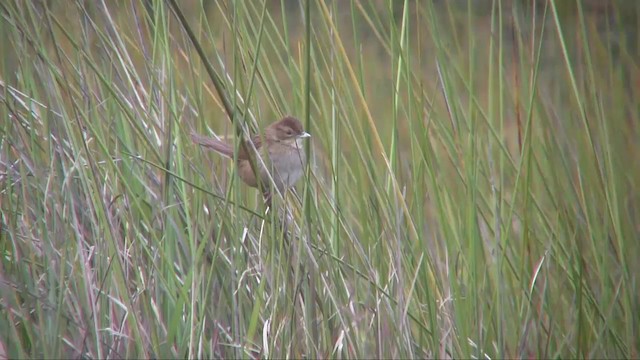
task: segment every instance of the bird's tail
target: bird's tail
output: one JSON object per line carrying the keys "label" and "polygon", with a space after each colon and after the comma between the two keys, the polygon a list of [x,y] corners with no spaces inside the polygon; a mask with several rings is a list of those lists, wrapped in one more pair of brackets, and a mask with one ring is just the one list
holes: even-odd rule
{"label": "bird's tail", "polygon": [[211,149],[215,151],[220,154],[229,158],[233,158],[234,149],[228,144],[220,140],[215,139],[199,135],[193,131],[191,134],[191,138],[193,142],[200,145]]}

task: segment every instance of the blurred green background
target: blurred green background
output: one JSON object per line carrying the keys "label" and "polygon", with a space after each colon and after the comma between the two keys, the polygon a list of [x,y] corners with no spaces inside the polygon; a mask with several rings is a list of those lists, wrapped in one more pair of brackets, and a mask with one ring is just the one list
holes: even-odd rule
{"label": "blurred green background", "polygon": [[[293,1],[0,1],[0,103],[0,357],[343,358],[637,358],[640,341],[638,281],[640,249],[640,70],[639,1]],[[232,137],[238,128],[256,132],[288,113],[300,118],[311,135],[307,173],[296,189],[267,212],[258,192],[241,184],[230,161],[201,150],[188,139],[191,132]]]}

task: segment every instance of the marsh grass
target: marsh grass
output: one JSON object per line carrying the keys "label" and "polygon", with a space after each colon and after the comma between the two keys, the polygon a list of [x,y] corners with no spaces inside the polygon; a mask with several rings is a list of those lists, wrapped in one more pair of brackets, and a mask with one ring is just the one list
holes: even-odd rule
{"label": "marsh grass", "polygon": [[[0,357],[88,357],[92,358],[153,357],[316,357],[373,358],[638,357],[639,339],[640,140],[637,3],[612,1],[602,8],[595,2],[497,2],[357,1],[181,2],[2,2],[2,120],[0,124],[0,315]],[[189,132],[245,135],[286,114],[299,116],[313,136],[309,144],[310,166],[295,195],[286,193],[267,213],[258,192],[242,186],[230,163],[189,143]]]}

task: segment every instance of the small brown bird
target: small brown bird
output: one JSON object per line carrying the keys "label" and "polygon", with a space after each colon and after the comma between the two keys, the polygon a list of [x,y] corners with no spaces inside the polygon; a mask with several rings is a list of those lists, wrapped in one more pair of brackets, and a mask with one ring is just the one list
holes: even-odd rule
{"label": "small brown bird", "polygon": [[[299,180],[303,173],[306,160],[306,156],[302,147],[302,139],[310,136],[303,128],[302,123],[294,117],[288,116],[265,127],[264,136],[254,135],[251,140],[267,168],[264,167],[259,159],[255,158],[255,164],[260,174],[260,181],[267,194],[271,184],[269,175],[270,173],[278,190],[284,194],[285,190],[291,187]],[[258,181],[251,167],[250,158],[246,152],[244,147],[240,147],[238,151],[237,164],[239,176],[247,185],[258,188]],[[191,137],[194,143],[207,147],[230,159],[234,157],[234,147],[226,142],[192,133]],[[252,148],[247,143],[247,149]]]}

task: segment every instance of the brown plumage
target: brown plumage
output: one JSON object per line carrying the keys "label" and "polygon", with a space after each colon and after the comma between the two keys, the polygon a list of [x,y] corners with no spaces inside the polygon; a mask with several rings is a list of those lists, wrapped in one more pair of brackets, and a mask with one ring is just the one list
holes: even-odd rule
{"label": "brown plumage", "polygon": [[[301,122],[294,117],[288,116],[264,128],[264,137],[257,135],[252,137],[251,141],[259,153],[266,167],[262,165],[260,160],[256,158],[256,165],[259,170],[261,183],[264,189],[269,190],[270,186],[269,173],[273,178],[274,182],[279,191],[283,192],[288,188],[293,186],[303,174],[306,157],[300,140],[310,136],[304,129]],[[242,145],[238,153],[237,163],[239,176],[246,184],[252,187],[258,187],[258,180],[251,167],[250,158]],[[191,137],[194,143],[198,144],[211,149],[226,157],[233,158],[234,152],[234,146],[226,142],[192,133]],[[247,143],[247,149],[252,152],[251,145]],[[267,145],[263,147],[263,140]]]}

